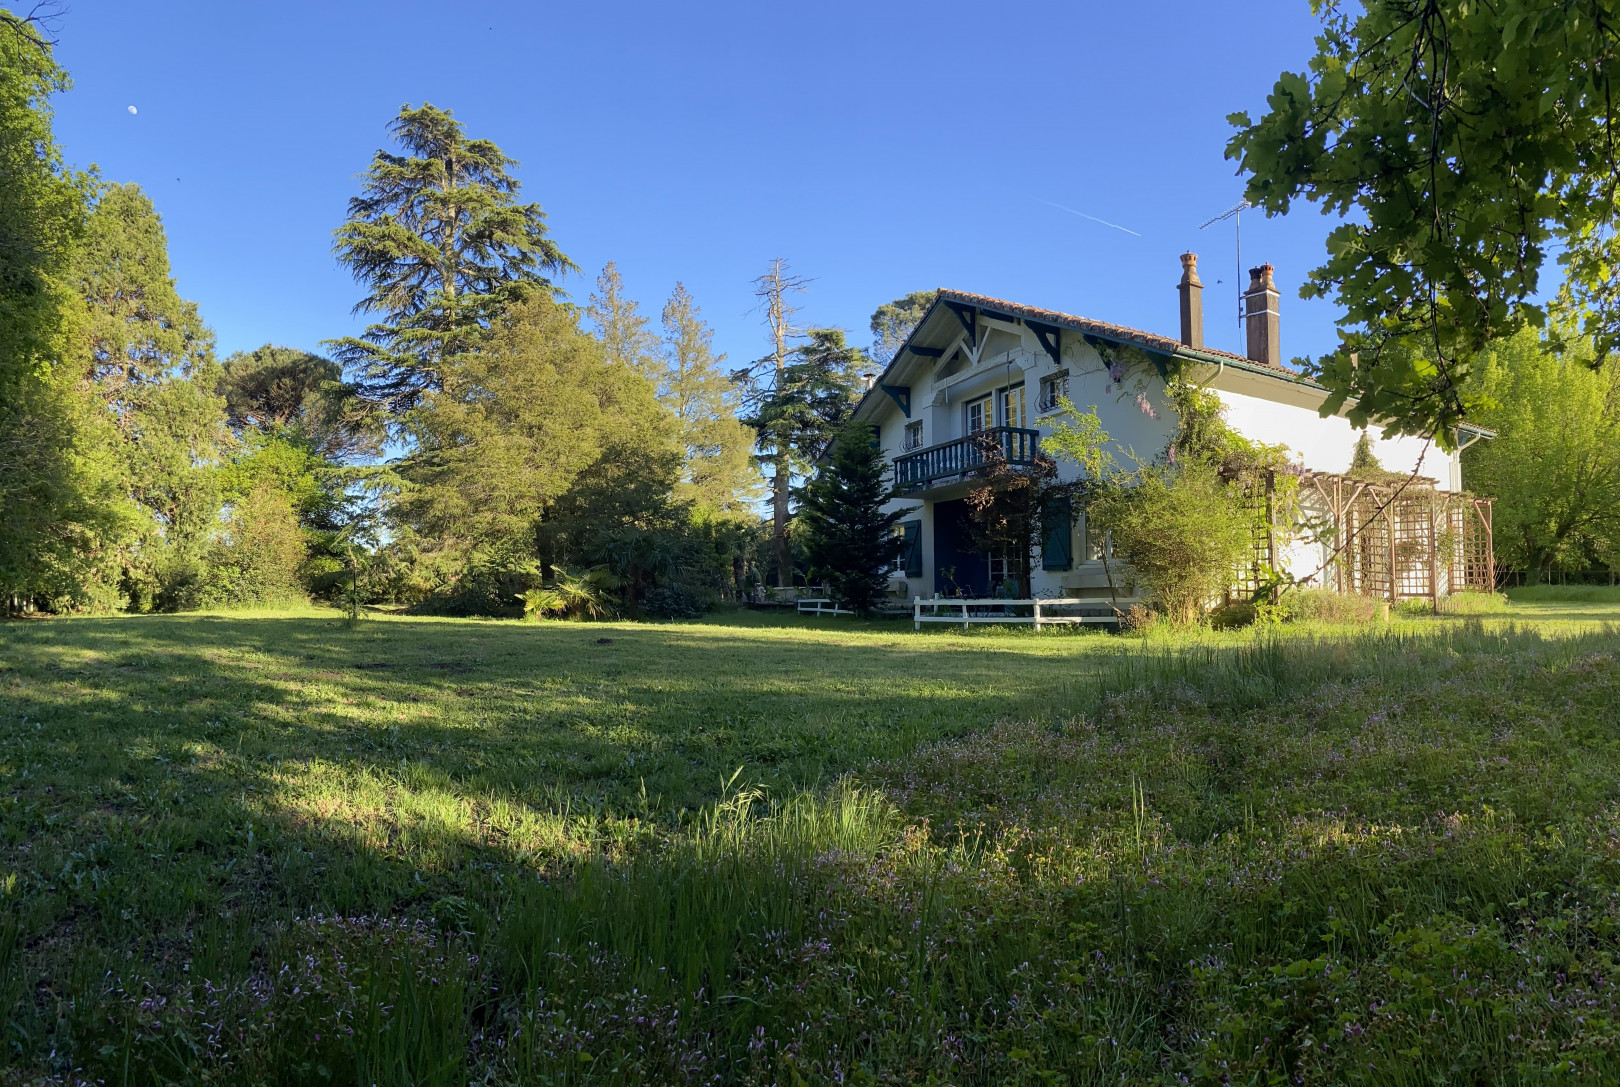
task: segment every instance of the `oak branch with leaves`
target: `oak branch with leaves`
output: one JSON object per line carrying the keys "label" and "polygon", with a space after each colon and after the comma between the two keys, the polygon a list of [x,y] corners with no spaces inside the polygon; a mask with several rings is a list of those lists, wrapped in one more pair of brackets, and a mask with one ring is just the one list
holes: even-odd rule
{"label": "oak branch with leaves", "polygon": [[1329,0],[1315,0],[1323,25],[1306,72],[1281,75],[1259,120],[1238,112],[1228,152],[1249,176],[1245,197],[1271,216],[1285,213],[1301,198],[1344,220],[1328,235],[1328,258],[1301,290],[1304,297],[1328,297],[1342,305],[1341,350],[1313,364],[1312,371],[1331,391],[1325,413],[1351,403],[1351,421],[1376,420],[1398,433],[1432,435],[1443,447],[1453,444],[1456,426],[1470,414],[1467,379],[1472,356],[1489,341],[1546,321],[1539,297],[1546,256],[1554,249],[1602,359],[1620,343],[1620,310],[1615,233],[1620,166],[1614,137],[1616,63],[1620,58],[1620,0],[1370,0],[1354,8]]}

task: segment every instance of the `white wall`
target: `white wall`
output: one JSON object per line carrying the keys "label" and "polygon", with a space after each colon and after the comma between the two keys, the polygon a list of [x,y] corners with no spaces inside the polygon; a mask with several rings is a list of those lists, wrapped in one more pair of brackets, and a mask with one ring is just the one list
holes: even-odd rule
{"label": "white wall", "polygon": [[[1226,406],[1226,421],[1241,434],[1262,442],[1287,445],[1300,463],[1318,472],[1342,473],[1348,470],[1360,432],[1342,415],[1322,418],[1317,411],[1326,394],[1305,386],[1290,386],[1273,378],[1227,370],[1210,386]],[[1419,476],[1433,478],[1441,491],[1459,488],[1456,457],[1414,435],[1386,439],[1380,427],[1371,424],[1366,431],[1373,441],[1375,455],[1385,470],[1411,473],[1416,467]]]}

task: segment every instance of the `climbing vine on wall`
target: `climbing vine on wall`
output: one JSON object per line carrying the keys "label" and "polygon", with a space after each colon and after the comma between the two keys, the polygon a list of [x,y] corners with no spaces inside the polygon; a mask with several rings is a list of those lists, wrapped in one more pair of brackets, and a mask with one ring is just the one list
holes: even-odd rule
{"label": "climbing vine on wall", "polygon": [[1209,604],[1228,594],[1236,584],[1253,593],[1268,592],[1282,577],[1272,566],[1281,538],[1298,519],[1298,482],[1285,447],[1254,442],[1233,430],[1225,421],[1221,402],[1214,394],[1172,376],[1165,391],[1177,414],[1177,432],[1157,456],[1145,460],[1115,444],[1102,426],[1094,407],[1082,412],[1065,398],[1042,443],[1050,453],[1081,466],[1088,518],[1111,538],[1111,551],[1130,567],[1126,579],[1144,582],[1164,612],[1179,622],[1195,621]]}

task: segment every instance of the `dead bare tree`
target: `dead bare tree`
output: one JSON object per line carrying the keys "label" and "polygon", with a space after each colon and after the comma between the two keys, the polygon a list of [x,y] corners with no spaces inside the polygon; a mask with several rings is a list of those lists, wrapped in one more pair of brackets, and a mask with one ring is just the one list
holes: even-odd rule
{"label": "dead bare tree", "polygon": [[[779,257],[772,260],[766,272],[754,280],[756,298],[765,315],[773,353],[761,362],[772,368],[772,390],[780,388],[787,367],[790,341],[804,332],[792,324],[792,319],[799,308],[791,303],[791,296],[806,291],[809,280],[790,273],[788,260]],[[764,461],[772,466],[772,541],[779,588],[792,585],[792,564],[787,532],[792,471],[790,435],[761,433],[760,440]]]}

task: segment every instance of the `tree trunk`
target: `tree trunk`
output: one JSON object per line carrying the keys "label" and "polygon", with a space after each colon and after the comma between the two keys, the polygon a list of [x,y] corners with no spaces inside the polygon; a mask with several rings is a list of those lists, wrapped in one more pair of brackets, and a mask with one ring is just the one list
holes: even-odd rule
{"label": "tree trunk", "polygon": [[788,587],[793,584],[791,554],[787,532],[787,524],[789,512],[789,489],[791,472],[785,452],[779,452],[774,460],[775,476],[773,483],[773,552],[777,567],[777,586]]}
{"label": "tree trunk", "polygon": [[[787,344],[791,332],[789,323],[794,310],[787,302],[787,292],[804,289],[798,277],[785,276],[786,262],[778,257],[767,273],[758,280],[757,294],[764,302],[773,345],[774,388],[780,391],[786,367]],[[787,533],[792,466],[788,434],[774,434],[775,445],[771,462],[774,468],[772,533],[773,553],[777,568],[777,585],[784,588],[793,585],[791,554]]]}

